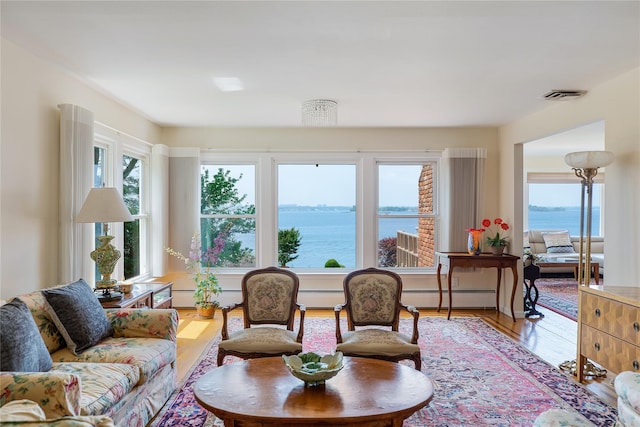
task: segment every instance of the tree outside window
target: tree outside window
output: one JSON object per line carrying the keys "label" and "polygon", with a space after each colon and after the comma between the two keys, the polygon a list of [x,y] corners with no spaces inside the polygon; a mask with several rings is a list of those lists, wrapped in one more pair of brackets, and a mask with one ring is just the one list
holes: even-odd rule
{"label": "tree outside window", "polygon": [[224,267],[255,267],[256,227],[255,184],[255,165],[202,165],[201,170],[201,234],[202,248],[205,252],[209,248],[223,245],[216,264],[211,266]]}

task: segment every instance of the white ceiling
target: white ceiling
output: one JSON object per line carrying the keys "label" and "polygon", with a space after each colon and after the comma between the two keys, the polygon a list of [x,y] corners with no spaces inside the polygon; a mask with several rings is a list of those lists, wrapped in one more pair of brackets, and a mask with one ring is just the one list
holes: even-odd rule
{"label": "white ceiling", "polygon": [[[494,126],[504,124],[550,105],[541,95],[552,89],[588,89],[640,65],[640,1],[372,1],[228,1],[67,1],[1,1],[2,37],[76,74],[85,81],[160,125],[176,126],[299,127],[301,102],[322,97],[338,101],[338,126],[353,127]],[[243,91],[222,92],[213,85],[213,77],[234,77],[243,81]]]}

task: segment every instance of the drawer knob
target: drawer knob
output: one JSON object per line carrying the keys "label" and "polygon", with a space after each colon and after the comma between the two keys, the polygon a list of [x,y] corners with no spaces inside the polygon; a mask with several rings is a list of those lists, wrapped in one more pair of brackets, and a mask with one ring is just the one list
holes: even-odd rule
{"label": "drawer knob", "polygon": [[600,351],[600,345],[599,343],[595,343],[594,346],[596,350],[596,351]]}
{"label": "drawer knob", "polygon": [[638,361],[636,360],[635,359],[632,363],[632,365],[635,371],[638,371],[640,369],[640,365]]}
{"label": "drawer knob", "polygon": [[600,309],[598,308],[596,308],[595,311],[595,315],[596,317],[600,317],[601,313]]}
{"label": "drawer knob", "polygon": [[639,332],[640,330],[640,324],[638,322],[634,322],[633,327],[633,328],[635,332]]}

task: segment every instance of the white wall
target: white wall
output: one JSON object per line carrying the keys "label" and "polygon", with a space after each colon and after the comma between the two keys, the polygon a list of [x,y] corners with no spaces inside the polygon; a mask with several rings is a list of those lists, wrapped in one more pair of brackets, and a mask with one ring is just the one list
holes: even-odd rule
{"label": "white wall", "polygon": [[500,193],[505,196],[500,201],[501,208],[515,218],[522,218],[522,203],[517,199],[522,190],[521,169],[517,167],[517,157],[521,151],[516,145],[599,120],[605,120],[605,150],[612,151],[616,156],[615,162],[606,168],[606,189],[604,202],[606,206],[605,230],[606,284],[640,287],[640,249],[636,243],[640,240],[640,150],[640,67],[617,77],[589,91],[588,95],[575,101],[555,103],[550,107],[500,128]]}
{"label": "white wall", "polygon": [[2,43],[1,80],[1,102],[2,124],[1,134],[0,263],[0,298],[5,298],[56,284],[58,279],[57,241],[58,237],[59,115],[58,104],[66,103],[79,105],[94,112],[96,120],[132,135],[151,142],[158,142],[160,128],[123,106],[109,99],[63,70],[44,62],[3,39]]}

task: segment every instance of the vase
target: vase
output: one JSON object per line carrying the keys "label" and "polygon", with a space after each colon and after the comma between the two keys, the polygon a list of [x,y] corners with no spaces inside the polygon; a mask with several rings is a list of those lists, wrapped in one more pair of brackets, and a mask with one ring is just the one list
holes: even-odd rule
{"label": "vase", "polygon": [[505,249],[505,246],[501,246],[490,246],[490,250],[493,255],[502,255]]}
{"label": "vase", "polygon": [[215,306],[209,306],[205,307],[197,306],[197,312],[199,317],[205,319],[210,319],[214,318],[215,312]]}
{"label": "vase", "polygon": [[479,255],[481,252],[481,237],[484,230],[470,230],[468,236],[468,253],[474,255]]}

